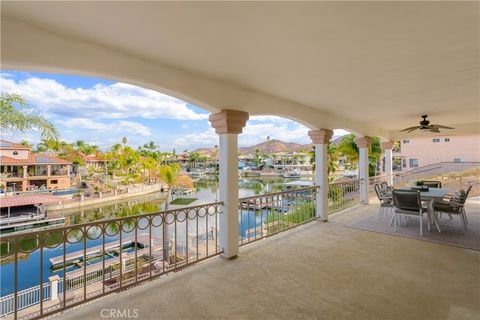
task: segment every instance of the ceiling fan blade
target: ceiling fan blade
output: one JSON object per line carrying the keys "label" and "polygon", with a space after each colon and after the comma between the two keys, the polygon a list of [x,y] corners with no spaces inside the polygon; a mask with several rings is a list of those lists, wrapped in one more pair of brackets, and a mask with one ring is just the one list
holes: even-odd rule
{"label": "ceiling fan blade", "polygon": [[431,124],[431,126],[443,129],[455,129],[455,128],[442,125],[433,124],[432,126]]}
{"label": "ceiling fan blade", "polygon": [[411,132],[421,127],[417,126],[415,126],[413,127],[406,128],[400,131],[400,132],[404,132],[406,131]]}
{"label": "ceiling fan blade", "polygon": [[439,128],[432,125],[430,128],[430,132],[438,133],[440,132]]}

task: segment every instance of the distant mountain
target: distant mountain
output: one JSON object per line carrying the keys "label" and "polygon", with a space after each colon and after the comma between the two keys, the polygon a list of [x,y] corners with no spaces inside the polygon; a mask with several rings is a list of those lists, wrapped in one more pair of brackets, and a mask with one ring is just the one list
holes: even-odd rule
{"label": "distant mountain", "polygon": [[253,153],[258,149],[262,152],[268,153],[287,152],[299,152],[302,150],[308,152],[311,148],[313,144],[303,144],[283,142],[283,141],[272,139],[273,140],[263,142],[252,146],[244,147],[239,147],[239,152],[244,154]]}
{"label": "distant mountain", "polygon": [[[267,153],[290,152],[299,152],[302,150],[306,152],[310,151],[313,145],[314,144],[304,144],[292,143],[284,142],[280,140],[273,139],[269,141],[270,142],[265,141],[252,146],[242,147],[239,148],[239,153],[244,154],[253,154],[258,149],[262,152]],[[213,148],[199,148],[192,151],[197,152],[202,155],[207,155],[212,152]],[[332,140],[333,144],[337,145],[340,143],[344,136],[334,136]]]}
{"label": "distant mountain", "polygon": [[211,154],[211,152],[215,149],[213,148],[198,148],[192,151],[193,152],[194,152],[198,153],[203,156],[206,156]]}

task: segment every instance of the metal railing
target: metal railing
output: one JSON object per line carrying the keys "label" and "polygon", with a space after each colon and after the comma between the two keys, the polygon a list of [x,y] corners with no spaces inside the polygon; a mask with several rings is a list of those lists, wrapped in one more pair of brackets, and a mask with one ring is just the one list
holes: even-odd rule
{"label": "metal railing", "polygon": [[[35,305],[39,304],[40,300],[40,286],[39,285],[23,290],[22,290],[17,293],[17,310],[21,310],[29,307]],[[14,312],[14,304],[15,300],[13,295],[11,293],[10,295],[4,296],[0,298],[0,317]],[[51,289],[50,283],[44,283],[42,287],[43,293],[42,295],[43,301],[50,299]]]}
{"label": "metal railing", "polygon": [[[219,216],[222,212],[222,201],[196,206],[160,212],[99,221],[1,237],[0,242],[0,264],[4,265],[13,264],[13,293],[0,297],[0,316],[14,319],[23,318],[35,319],[44,317],[110,293],[124,289],[167,273],[179,270],[185,267],[221,253],[218,246]],[[19,272],[19,262],[30,264],[29,272],[39,275],[36,284],[26,289],[25,276]],[[44,255],[47,250],[49,259]]]}
{"label": "metal railing", "polygon": [[424,174],[424,175],[413,174],[399,175],[394,176],[394,187],[401,187],[413,185],[418,181],[425,180],[441,181],[442,187],[450,189],[451,192],[472,186],[471,195],[476,196],[480,195],[480,166],[477,167],[473,167],[462,171],[456,171],[437,173]]}
{"label": "metal railing", "polygon": [[368,178],[368,189],[370,197],[375,195],[374,185],[377,184],[386,183],[389,185],[391,185],[391,175],[385,174],[382,175],[372,176]]}
{"label": "metal railing", "polygon": [[345,182],[331,183],[329,184],[328,195],[329,206],[328,207],[328,214],[333,213],[345,209],[354,205],[360,203],[360,179],[355,179],[350,181]]}
{"label": "metal railing", "polygon": [[266,237],[310,221],[315,220],[315,202],[318,186],[292,190],[262,195],[247,197],[239,199],[239,244],[243,245]]}

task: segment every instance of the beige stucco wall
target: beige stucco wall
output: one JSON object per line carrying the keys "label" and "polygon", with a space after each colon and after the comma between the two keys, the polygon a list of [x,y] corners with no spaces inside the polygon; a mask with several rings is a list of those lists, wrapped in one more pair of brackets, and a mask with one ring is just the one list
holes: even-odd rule
{"label": "beige stucco wall", "polygon": [[[66,177],[51,177],[53,178],[49,178],[47,182],[47,188],[50,189],[61,189],[70,188],[70,179]],[[56,184],[53,184],[52,181],[56,181]]]}
{"label": "beige stucco wall", "polygon": [[[444,162],[453,162],[457,159],[461,159],[462,162],[480,162],[480,135],[473,135],[469,136],[433,136],[429,137],[408,139],[410,143],[405,143],[401,140],[401,150],[400,154],[395,154],[395,156],[399,155],[407,160],[407,169],[409,169],[409,159],[418,159],[418,166],[425,166],[433,163]],[[440,139],[440,142],[433,142],[433,139]],[[449,138],[449,143],[444,140]]]}
{"label": "beige stucco wall", "polygon": [[[27,150],[10,150],[0,149],[0,156],[5,156],[17,159],[27,159],[28,157],[29,151]],[[14,155],[13,153],[18,151],[18,155]]]}

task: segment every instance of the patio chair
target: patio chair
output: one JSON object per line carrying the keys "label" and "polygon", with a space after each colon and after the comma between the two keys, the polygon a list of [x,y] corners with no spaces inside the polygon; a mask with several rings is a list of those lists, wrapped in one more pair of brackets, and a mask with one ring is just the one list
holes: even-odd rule
{"label": "patio chair", "polygon": [[441,188],[442,186],[441,182],[439,181],[434,181],[422,180],[424,181],[420,181],[424,184],[422,185],[430,188]]}
{"label": "patio chair", "polygon": [[466,190],[461,189],[456,192],[452,195],[448,195],[443,199],[434,201],[433,206],[435,212],[440,214],[445,213],[449,214],[450,219],[453,219],[452,215],[459,215],[461,219],[462,223],[462,228],[465,233],[467,227],[468,221],[464,206],[470,192],[473,186],[469,186]]}
{"label": "patio chair", "polygon": [[392,191],[393,189],[393,187],[388,185],[388,183],[384,181],[382,182],[381,182],[380,186],[383,190],[388,191]]}
{"label": "patio chair", "polygon": [[420,236],[423,236],[423,220],[422,222],[423,214],[428,210],[422,206],[420,191],[400,190],[395,189],[392,191],[394,210],[395,214],[392,218],[392,220],[395,224],[394,228],[396,233],[397,229],[397,223],[401,216],[408,217],[419,217]]}
{"label": "patio chair", "polygon": [[374,187],[375,191],[380,202],[379,221],[382,219],[385,209],[393,208],[392,198],[386,194],[386,191],[381,188],[378,184],[375,184]]}

